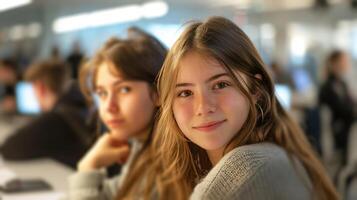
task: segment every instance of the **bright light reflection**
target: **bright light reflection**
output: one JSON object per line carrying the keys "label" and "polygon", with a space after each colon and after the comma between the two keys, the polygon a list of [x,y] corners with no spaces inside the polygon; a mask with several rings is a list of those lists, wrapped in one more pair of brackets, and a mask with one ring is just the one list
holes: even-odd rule
{"label": "bright light reflection", "polygon": [[56,33],[60,33],[101,26],[115,24],[128,22],[135,21],[139,20],[143,18],[155,18],[165,16],[168,12],[168,6],[166,2],[160,1],[155,1],[139,5],[135,5],[135,4],[109,9],[102,10],[88,13],[83,13],[75,15],[70,16],[62,17],[56,20],[53,24],[53,29]]}
{"label": "bright light reflection", "polygon": [[19,7],[24,6],[31,3],[33,1],[29,0],[0,0],[0,11],[4,11],[12,9]]}

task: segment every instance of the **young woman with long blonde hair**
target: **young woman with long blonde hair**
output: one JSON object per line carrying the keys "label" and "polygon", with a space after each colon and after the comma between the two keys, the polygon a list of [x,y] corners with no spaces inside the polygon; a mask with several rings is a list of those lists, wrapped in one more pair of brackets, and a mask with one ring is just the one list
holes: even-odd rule
{"label": "young woman with long blonde hair", "polygon": [[138,162],[120,189],[118,199],[226,199],[339,199],[338,195],[325,170],[299,126],[289,116],[278,101],[274,92],[274,86],[262,60],[254,46],[244,32],[232,22],[222,17],[213,17],[203,22],[196,22],[189,24],[170,50],[159,75],[158,88],[160,103],[160,112],[155,131],[152,145],[138,158]]}

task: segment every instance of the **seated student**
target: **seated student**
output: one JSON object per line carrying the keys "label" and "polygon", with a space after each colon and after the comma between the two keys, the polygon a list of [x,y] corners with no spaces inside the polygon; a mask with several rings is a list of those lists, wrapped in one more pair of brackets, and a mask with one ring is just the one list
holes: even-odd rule
{"label": "seated student", "polygon": [[117,199],[215,199],[272,199],[276,200],[287,199],[338,199],[337,193],[322,165],[316,156],[301,129],[289,116],[278,101],[274,93],[274,86],[263,62],[254,46],[245,33],[232,22],[222,17],[213,17],[204,22],[195,22],[188,26],[170,50],[159,75],[158,88],[160,103],[160,111],[152,144],[138,159],[141,163],[131,168],[130,174],[119,191]]}
{"label": "seated student", "polygon": [[[154,120],[158,108],[157,103],[157,96],[155,84],[155,79],[162,65],[166,55],[166,50],[157,39],[137,29],[129,29],[137,34],[129,35],[129,39],[122,39],[113,38],[109,39],[84,68],[80,78],[81,82],[86,86],[86,73],[92,72],[90,82],[93,88],[86,88],[81,85],[86,95],[91,99],[90,92],[94,92],[98,98],[98,109],[100,118],[107,127],[109,131],[101,136],[93,147],[81,160],[78,164],[78,172],[69,178],[69,199],[77,200],[86,199],[113,199],[117,194],[117,192],[127,175],[131,173],[131,168],[136,165],[138,155],[151,143]],[[121,173],[110,179],[101,170],[116,163],[122,164]]]}
{"label": "seated student", "polygon": [[351,66],[348,60],[348,56],[344,51],[336,50],[331,52],[327,59],[326,67],[327,71],[327,80],[323,84],[320,89],[319,94],[319,102],[321,105],[325,105],[331,110],[332,118],[331,126],[334,137],[335,146],[337,149],[342,151],[342,165],[347,165],[347,153],[348,141],[352,125],[356,120],[357,113],[356,115],[357,104],[353,101],[352,96],[349,92],[346,81],[343,77],[348,73]]}
{"label": "seated student", "polygon": [[10,59],[3,59],[5,60],[0,60],[0,112],[8,114],[12,114],[16,112],[15,85],[19,78],[16,70],[17,70],[16,62]]}
{"label": "seated student", "polygon": [[0,153],[6,160],[25,160],[46,157],[52,158],[75,169],[76,164],[79,160],[89,148],[92,142],[92,134],[91,126],[86,123],[87,106],[78,86],[75,82],[70,82],[66,66],[62,63],[57,61],[49,60],[36,63],[29,67],[25,74],[25,79],[32,83],[37,98],[43,113],[23,127],[15,131],[4,143],[0,148]]}

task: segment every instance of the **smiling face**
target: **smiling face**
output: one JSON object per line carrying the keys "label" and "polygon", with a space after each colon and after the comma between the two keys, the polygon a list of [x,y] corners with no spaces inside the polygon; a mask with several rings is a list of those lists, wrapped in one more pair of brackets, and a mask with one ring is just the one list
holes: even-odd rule
{"label": "smiling face", "polygon": [[179,127],[185,136],[200,147],[208,151],[214,151],[223,152],[224,148],[238,132],[246,120],[249,112],[249,102],[235,86],[234,80],[229,76],[222,65],[215,60],[199,54],[195,52],[190,52],[180,61],[173,105],[174,116]]}
{"label": "smiling face", "polygon": [[119,75],[114,75],[112,72],[113,66],[107,62],[103,62],[98,68],[96,76],[96,91],[99,101],[99,113],[101,118],[110,130],[111,134],[120,140],[126,140],[132,137],[140,138],[145,136],[150,126],[150,124],[155,108],[152,96],[148,83],[141,81],[132,81],[126,80]]}

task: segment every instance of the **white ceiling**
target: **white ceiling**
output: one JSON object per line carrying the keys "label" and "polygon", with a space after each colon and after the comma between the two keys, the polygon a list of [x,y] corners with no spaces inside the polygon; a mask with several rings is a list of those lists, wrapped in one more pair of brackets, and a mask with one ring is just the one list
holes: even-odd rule
{"label": "white ceiling", "polygon": [[[290,9],[305,8],[310,7],[314,5],[316,0],[166,0],[169,4],[173,6],[177,5],[190,7],[191,6],[200,6],[201,8],[224,7],[234,7],[238,9],[243,9],[263,11],[277,10],[286,9]],[[149,0],[89,0],[34,0],[33,4],[36,5],[46,6],[51,5],[72,6],[76,6],[86,4],[120,4],[139,3],[143,3]],[[332,5],[348,1],[350,0],[325,0]]]}

